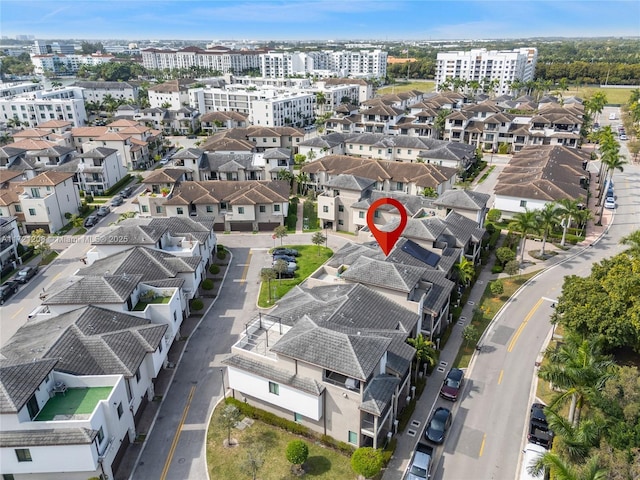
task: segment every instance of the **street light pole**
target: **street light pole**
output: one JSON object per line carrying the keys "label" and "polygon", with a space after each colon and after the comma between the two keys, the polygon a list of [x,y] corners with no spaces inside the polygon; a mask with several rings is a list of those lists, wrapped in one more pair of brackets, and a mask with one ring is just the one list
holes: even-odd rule
{"label": "street light pole", "polygon": [[222,380],[222,383],[223,395],[226,402],[226,389],[224,377],[224,369],[220,367],[220,371]]}

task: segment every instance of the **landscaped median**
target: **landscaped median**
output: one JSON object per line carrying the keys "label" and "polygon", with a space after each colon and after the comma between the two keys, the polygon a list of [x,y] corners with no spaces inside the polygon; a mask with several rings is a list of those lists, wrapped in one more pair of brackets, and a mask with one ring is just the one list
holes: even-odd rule
{"label": "landscaped median", "polygon": [[[286,245],[286,248],[296,249],[300,255],[296,259],[298,267],[295,273],[295,277],[288,279],[273,279],[269,281],[262,281],[258,302],[259,308],[269,308],[273,306],[277,300],[283,297],[286,293],[297,285],[303,282],[306,278],[323,264],[332,256],[333,252],[331,249],[325,247],[313,245]],[[269,283],[271,287],[271,292],[269,291]]]}

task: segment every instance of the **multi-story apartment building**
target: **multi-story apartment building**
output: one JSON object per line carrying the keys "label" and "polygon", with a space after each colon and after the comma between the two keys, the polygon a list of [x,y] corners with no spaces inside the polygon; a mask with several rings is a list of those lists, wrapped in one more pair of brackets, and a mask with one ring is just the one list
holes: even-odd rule
{"label": "multi-story apartment building", "polygon": [[43,88],[40,83],[27,82],[29,83],[4,83],[0,85],[0,98],[8,98],[27,93],[34,92]]}
{"label": "multi-story apartment building", "polygon": [[188,87],[196,82],[191,79],[184,79],[180,80],[171,80],[158,85],[153,86],[148,88],[150,106],[153,108],[163,108],[176,110],[189,105],[189,98]]}
{"label": "multi-story apartment building", "polygon": [[254,70],[260,68],[260,55],[265,50],[249,50],[235,51],[225,47],[217,46],[205,50],[195,46],[191,46],[179,50],[150,48],[141,50],[143,66],[148,69],[172,70],[182,68],[199,67],[218,71],[224,74],[233,73],[240,73],[250,70]]}
{"label": "multi-story apartment building", "polygon": [[0,98],[0,119],[5,122],[10,119],[18,119],[24,126],[35,127],[39,124],[49,120],[65,120],[70,122],[75,126],[86,125],[87,117],[81,88],[67,87],[46,91],[38,91],[8,98]]}
{"label": "multi-story apartment building", "polygon": [[374,50],[360,50],[293,52],[270,52],[260,55],[260,68],[262,77],[275,78],[282,78],[293,75],[303,75],[310,74],[325,77],[335,76],[373,78],[384,78],[386,74],[387,52],[376,49]]}
{"label": "multi-story apartment building", "polygon": [[31,61],[34,66],[34,73],[37,75],[43,75],[46,73],[51,73],[62,76],[67,75],[75,75],[82,65],[93,66],[113,61],[115,57],[110,54],[95,53],[88,55],[65,54],[59,53],[53,53],[51,54],[43,54],[31,55]]}
{"label": "multi-story apartment building", "polygon": [[138,85],[132,83],[126,82],[92,81],[78,81],[72,85],[83,89],[83,97],[86,102],[93,102],[102,103],[107,95],[116,100],[127,100],[138,101]]}
{"label": "multi-story apartment building", "polygon": [[46,44],[36,40],[31,48],[31,53],[35,55],[41,55],[45,54],[58,53],[66,55],[71,55],[75,54],[75,46],[72,44],[61,44],[58,42],[53,42],[50,44]]}
{"label": "multi-story apartment building", "polygon": [[436,86],[437,90],[448,79],[460,79],[468,81],[478,81],[481,85],[484,80],[491,81],[496,81],[497,85],[494,90],[498,95],[511,93],[510,83],[516,80],[523,82],[533,80],[535,72],[535,67],[537,60],[537,48],[531,47],[529,48],[519,48],[508,51],[501,51],[481,49],[473,49],[469,51],[443,52],[437,54],[436,75]]}

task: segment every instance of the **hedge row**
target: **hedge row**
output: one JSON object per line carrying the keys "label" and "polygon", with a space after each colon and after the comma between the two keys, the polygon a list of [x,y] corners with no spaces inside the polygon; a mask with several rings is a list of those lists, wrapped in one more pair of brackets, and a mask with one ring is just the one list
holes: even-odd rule
{"label": "hedge row", "polygon": [[106,191],[104,195],[107,196],[111,196],[119,192],[124,186],[130,182],[131,178],[132,178],[130,174],[126,174],[123,178]]}

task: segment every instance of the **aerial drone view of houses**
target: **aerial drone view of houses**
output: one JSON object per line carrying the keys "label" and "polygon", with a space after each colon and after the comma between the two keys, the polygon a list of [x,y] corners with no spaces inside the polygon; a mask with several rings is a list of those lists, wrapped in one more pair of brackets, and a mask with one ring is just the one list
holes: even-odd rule
{"label": "aerial drone view of houses", "polygon": [[[443,49],[436,55],[432,82],[389,81],[389,70],[408,46],[364,43],[281,49],[268,45],[115,45],[85,54],[75,44],[34,40],[27,55],[37,80],[6,78],[0,86],[0,259],[2,266],[0,369],[0,472],[4,479],[171,478],[230,478],[243,471],[266,479],[272,455],[286,458],[300,475],[311,472],[323,478],[451,478],[456,445],[469,445],[474,461],[482,461],[486,438],[464,425],[470,401],[493,387],[470,376],[494,350],[513,351],[523,330],[533,345],[521,356],[533,370],[522,373],[527,388],[512,393],[520,408],[505,437],[514,440],[503,464],[510,477],[529,478],[531,464],[553,472],[554,457],[580,472],[601,443],[581,444],[581,458],[567,458],[565,441],[579,427],[580,405],[591,402],[583,424],[601,419],[606,396],[585,393],[555,371],[561,360],[543,354],[548,344],[559,350],[572,348],[573,331],[586,338],[592,325],[573,323],[577,301],[559,273],[553,280],[555,294],[527,290],[536,307],[513,315],[516,325],[502,325],[499,309],[517,308],[507,299],[519,288],[530,288],[528,278],[580,255],[603,238],[633,246],[618,268],[636,270],[638,259],[637,207],[624,202],[632,195],[626,175],[636,175],[639,89],[633,90],[623,108],[609,104],[601,90],[584,97],[567,93],[564,83],[537,80],[538,47]],[[592,380],[603,384],[616,376],[611,354],[617,347],[639,347],[637,325],[589,352],[603,371]],[[380,248],[371,230],[392,231],[407,222],[388,254]],[[633,478],[640,456],[610,441],[607,448],[628,455],[627,478]],[[286,448],[258,440],[259,428],[275,430]],[[541,386],[551,380],[563,399],[530,388],[539,375]],[[366,220],[374,201],[396,199],[403,208],[381,206]],[[181,381],[196,364],[207,370],[198,381]],[[186,442],[191,416],[197,417],[199,439]],[[602,472],[619,464],[594,455]],[[587,266],[617,253],[600,249]],[[632,218],[624,229],[616,230],[615,215]],[[317,459],[336,454],[327,466]]]}

